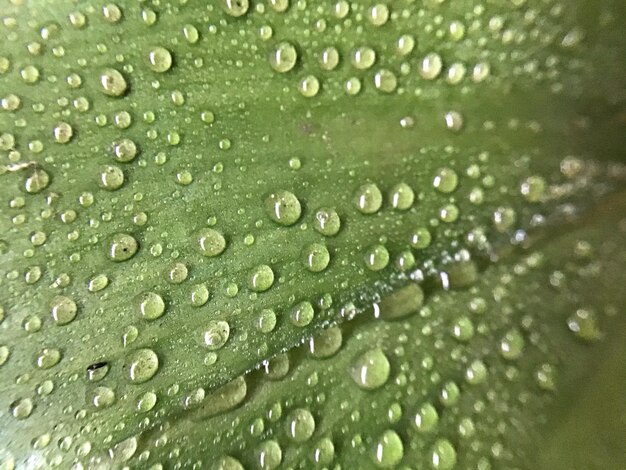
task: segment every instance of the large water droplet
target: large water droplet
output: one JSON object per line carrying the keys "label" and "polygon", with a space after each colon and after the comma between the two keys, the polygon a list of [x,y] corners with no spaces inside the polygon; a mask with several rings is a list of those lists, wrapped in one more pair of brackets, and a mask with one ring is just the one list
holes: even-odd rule
{"label": "large water droplet", "polygon": [[159,367],[159,361],[158,357],[154,351],[147,348],[136,350],[130,357],[128,363],[130,380],[135,383],[142,383],[147,381],[155,375]]}
{"label": "large water droplet", "polygon": [[390,364],[385,353],[379,348],[366,351],[354,360],[349,368],[350,375],[356,384],[361,388],[368,390],[372,390],[380,387],[386,383],[389,377],[390,371]]}
{"label": "large water droplet", "polygon": [[301,207],[300,202],[294,194],[288,191],[282,190],[271,194],[265,199],[264,206],[266,212],[273,221],[281,225],[288,226],[295,224],[301,216]]}

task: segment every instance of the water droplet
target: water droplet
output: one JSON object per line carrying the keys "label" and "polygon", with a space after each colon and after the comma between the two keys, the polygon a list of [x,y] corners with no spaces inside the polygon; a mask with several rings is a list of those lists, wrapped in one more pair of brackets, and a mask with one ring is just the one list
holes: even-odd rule
{"label": "water droplet", "polygon": [[449,168],[443,168],[438,170],[433,180],[433,185],[439,192],[447,194],[453,192],[457,188],[458,182],[458,177],[457,173],[453,170]]}
{"label": "water droplet", "polygon": [[204,284],[198,284],[193,286],[191,290],[191,304],[195,307],[200,307],[206,304],[208,300],[210,295],[209,290]]}
{"label": "water droplet", "polygon": [[25,190],[29,193],[33,194],[41,192],[43,189],[47,188],[50,182],[50,178],[48,173],[44,170],[40,168],[34,168],[30,174],[25,180]]}
{"label": "water droplet", "polygon": [[147,320],[153,320],[162,316],[165,311],[165,303],[162,297],[158,294],[154,292],[145,292],[136,297],[135,302],[139,312],[142,317]]}
{"label": "water droplet", "polygon": [[512,329],[507,332],[500,342],[500,352],[501,356],[508,360],[514,360],[520,357],[523,351],[525,341],[521,333],[516,329]]}
{"label": "water droplet", "polygon": [[297,197],[289,191],[282,190],[271,194],[265,199],[264,206],[266,212],[271,220],[281,225],[288,226],[295,224],[301,216],[301,204]]}
{"label": "water droplet", "polygon": [[455,338],[460,341],[463,342],[469,341],[474,335],[474,326],[472,322],[467,316],[462,316],[457,319],[453,325],[452,329],[452,333]]}
{"label": "water droplet", "polygon": [[123,185],[124,181],[124,174],[121,168],[117,166],[113,165],[107,165],[100,171],[98,184],[103,188],[112,191],[119,189]]}
{"label": "water droplet", "polygon": [[391,93],[396,90],[397,84],[397,79],[394,73],[387,69],[382,69],[377,71],[374,77],[374,84],[377,89],[385,93]]}
{"label": "water droplet", "polygon": [[414,422],[417,429],[421,432],[428,432],[434,429],[437,424],[439,420],[439,416],[437,410],[432,404],[428,403],[423,403],[420,407],[415,416]]}
{"label": "water droplet", "polygon": [[333,442],[329,438],[325,437],[318,442],[313,451],[313,459],[315,463],[319,466],[328,466],[333,461],[335,454],[335,450]]}
{"label": "water droplet", "polygon": [[93,293],[98,292],[104,289],[108,286],[109,282],[108,277],[104,274],[98,274],[89,280],[88,285],[88,290]]}
{"label": "water droplet", "polygon": [[293,440],[299,443],[305,442],[311,437],[315,430],[315,420],[311,413],[307,409],[299,408],[290,412],[286,418],[286,427],[287,435]]}
{"label": "water droplet", "polygon": [[427,80],[432,80],[439,76],[441,72],[443,64],[440,55],[436,53],[428,53],[423,59],[421,63],[419,72],[422,77]]}
{"label": "water droplet", "polygon": [[284,73],[289,71],[294,68],[298,58],[298,54],[294,46],[288,42],[280,42],[274,48],[269,57],[270,66],[277,72]]}
{"label": "water droplet", "polygon": [[44,348],[39,354],[36,359],[36,363],[38,368],[44,369],[48,369],[56,365],[61,359],[61,354],[59,350],[52,348]]}
{"label": "water droplet", "polygon": [[276,315],[274,311],[270,309],[264,309],[260,312],[256,322],[256,328],[263,333],[268,333],[274,330],[276,323]]}
{"label": "water droplet", "polygon": [[11,403],[10,407],[12,415],[17,419],[22,420],[28,418],[31,414],[33,410],[34,406],[32,400],[29,398],[22,398]]}
{"label": "water droplet", "polygon": [[115,157],[117,161],[122,162],[129,162],[133,160],[136,156],[138,152],[136,145],[132,140],[124,138],[118,141],[113,144]]}
{"label": "water droplet", "polygon": [[331,208],[321,208],[316,211],[313,223],[314,229],[323,235],[328,236],[336,235],[339,231],[341,226],[341,221],[339,216],[335,210]]}
{"label": "water droplet", "polygon": [[358,188],[353,198],[355,206],[364,214],[372,214],[377,212],[382,207],[383,197],[381,191],[375,183],[366,183]]}
{"label": "water droplet", "polygon": [[170,283],[175,284],[179,284],[183,282],[187,279],[188,275],[188,269],[185,264],[180,262],[176,262],[172,266],[167,273],[167,278]]}
{"label": "water droplet", "polygon": [[440,391],[439,397],[441,404],[447,407],[453,406],[457,403],[460,396],[460,390],[457,384],[452,381],[447,381],[442,387]]}
{"label": "water droplet", "polygon": [[104,94],[115,97],[122,96],[127,91],[128,85],[123,75],[115,69],[105,69],[100,77],[100,83]]}
{"label": "water droplet", "polygon": [[432,238],[430,233],[427,228],[420,227],[413,231],[410,238],[410,243],[412,247],[418,249],[422,249],[426,248],[430,245]]}
{"label": "water droplet", "polygon": [[385,246],[381,245],[375,245],[366,249],[364,257],[367,268],[373,271],[379,271],[383,269],[388,265],[390,257],[388,251]]}
{"label": "water droplet", "polygon": [[128,234],[120,233],[112,236],[107,247],[107,257],[113,261],[120,262],[125,261],[134,256],[138,249],[138,244],[135,238]]}
{"label": "water droplet", "polygon": [[272,470],[278,467],[282,460],[282,449],[276,440],[266,440],[257,446],[255,453],[255,457],[260,469],[263,470]]}
{"label": "water droplet", "polygon": [[137,402],[137,410],[142,413],[147,412],[153,409],[156,404],[157,400],[157,396],[153,391],[148,391],[140,396]]}
{"label": "water droplet", "polygon": [[73,129],[69,123],[63,122],[56,125],[53,131],[54,138],[57,143],[64,144],[68,143],[72,139],[73,135]]}
{"label": "water droplet", "polygon": [[580,308],[572,315],[567,320],[568,328],[580,339],[587,341],[594,341],[601,338],[602,334],[599,328],[597,315],[594,311],[584,308]]}
{"label": "water droplet", "polygon": [[520,191],[527,201],[533,203],[541,201],[545,193],[546,187],[547,186],[545,181],[542,177],[538,176],[530,176],[521,184]]}
{"label": "water droplet", "polygon": [[158,357],[154,351],[147,348],[136,350],[130,357],[128,363],[130,380],[135,383],[142,383],[147,381],[155,375],[159,366],[159,361]]}
{"label": "water droplet", "polygon": [[132,436],[116,444],[116,445],[109,449],[109,456],[113,462],[125,462],[129,460],[135,453],[138,446],[138,442],[136,437]]}
{"label": "water droplet", "polygon": [[393,208],[400,210],[405,210],[409,209],[412,205],[414,201],[414,193],[410,186],[405,183],[399,183],[391,188],[389,197],[389,201]]}
{"label": "water droplet", "polygon": [[209,321],[205,330],[203,333],[203,338],[205,346],[210,350],[217,350],[223,347],[229,338],[230,332],[230,325],[226,321],[220,320],[215,321]]}
{"label": "water droplet", "polygon": [[331,46],[326,48],[321,52],[320,59],[320,67],[325,70],[329,71],[335,69],[339,62],[339,53],[336,48]]}
{"label": "water droplet", "polygon": [[51,307],[52,307],[52,314],[53,318],[57,325],[65,325],[73,321],[76,316],[77,312],[77,307],[75,302],[71,298],[64,296],[58,296],[53,299]]}
{"label": "water droplet", "polygon": [[303,252],[304,264],[311,272],[321,272],[328,266],[330,259],[330,255],[326,246],[320,243],[313,243],[306,247]]}
{"label": "water droplet", "polygon": [[222,4],[224,9],[227,14],[233,17],[240,17],[244,15],[248,11],[249,7],[249,0],[222,0]]}
{"label": "water droplet", "polygon": [[310,354],[316,358],[327,358],[332,356],[341,348],[342,342],[342,332],[340,326],[331,326],[309,339],[309,346]]}
{"label": "water droplet", "polygon": [[497,231],[501,232],[505,232],[513,227],[517,219],[517,215],[514,209],[509,207],[499,207],[494,211],[493,216],[493,224]]}
{"label": "water droplet", "polygon": [[385,4],[376,4],[369,8],[368,13],[368,19],[371,24],[375,26],[381,26],[385,24],[388,20],[390,15],[388,6]]}
{"label": "water droplet", "polygon": [[212,470],[245,470],[242,464],[236,459],[230,456],[223,456],[218,460],[212,468]]}
{"label": "water droplet", "polygon": [[271,267],[267,265],[260,265],[254,268],[250,276],[249,283],[249,288],[256,292],[263,292],[269,289],[273,285],[274,281],[274,273]]}
{"label": "water droplet", "polygon": [[390,294],[383,297],[379,305],[380,307],[379,312],[380,318],[387,320],[391,320],[405,317],[419,311],[423,304],[424,298],[424,293],[421,287],[417,284],[409,284],[408,286],[401,288]]}
{"label": "water droplet", "polygon": [[455,111],[449,111],[444,115],[444,119],[446,127],[450,130],[457,132],[463,128],[464,122],[463,116],[459,112]]}
{"label": "water droplet", "polygon": [[298,85],[298,89],[303,96],[308,98],[313,97],[317,95],[320,89],[320,84],[318,79],[313,75],[309,75],[300,80]]}
{"label": "water droplet", "polygon": [[373,460],[376,466],[382,468],[391,468],[396,466],[402,459],[404,455],[404,450],[402,440],[396,432],[392,430],[387,430],[374,442],[373,456]]}
{"label": "water droplet", "polygon": [[456,464],[457,459],[456,455],[456,451],[452,444],[446,439],[439,439],[434,444],[431,450],[430,457],[431,464],[433,469],[442,470],[451,470]]}
{"label": "water droplet", "polygon": [[98,362],[88,366],[86,371],[87,373],[87,378],[89,381],[96,382],[101,380],[108,374],[109,368],[108,363],[104,362]]}
{"label": "water droplet", "polygon": [[307,301],[303,301],[291,308],[290,313],[290,319],[293,324],[298,327],[303,327],[308,325],[313,319],[315,313],[313,307],[311,303]]}
{"label": "water droplet", "polygon": [[202,255],[209,257],[214,257],[219,255],[226,249],[226,241],[223,235],[219,231],[209,228],[204,228],[200,230],[197,238]]}
{"label": "water droplet", "polygon": [[353,52],[351,60],[352,65],[357,69],[362,70],[368,69],[373,66],[373,65],[376,60],[376,54],[374,50],[367,46],[363,46],[358,48]]}
{"label": "water droplet", "polygon": [[545,363],[540,365],[535,375],[537,382],[538,386],[542,389],[548,391],[554,391],[556,388],[556,371],[555,367],[549,364]]}
{"label": "water droplet", "polygon": [[162,47],[157,46],[151,49],[148,54],[148,59],[151,69],[156,72],[161,73],[168,71],[172,65],[172,57],[170,51]]}
{"label": "water droplet", "polygon": [[389,377],[390,371],[390,364],[385,353],[379,348],[369,350],[360,355],[354,360],[349,368],[350,376],[361,389],[372,390],[380,387],[386,383]]}
{"label": "water droplet", "polygon": [[115,392],[111,388],[104,386],[100,386],[93,389],[89,394],[87,401],[93,404],[97,408],[106,408],[112,405],[115,401]]}
{"label": "water droplet", "polygon": [[484,363],[480,360],[474,360],[467,368],[465,372],[465,376],[466,380],[469,384],[474,385],[482,383],[486,380],[488,372],[486,367]]}

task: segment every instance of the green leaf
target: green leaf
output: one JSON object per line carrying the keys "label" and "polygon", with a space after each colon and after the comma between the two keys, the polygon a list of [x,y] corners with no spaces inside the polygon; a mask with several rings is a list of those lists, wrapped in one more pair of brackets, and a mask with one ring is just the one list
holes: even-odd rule
{"label": "green leaf", "polygon": [[[562,321],[567,310],[601,310],[603,295],[622,306],[621,294],[594,277],[593,297],[578,298],[573,287],[555,297],[545,275],[567,264],[574,246],[562,232],[624,187],[625,44],[621,32],[626,13],[621,1],[576,1],[570,6],[542,0],[513,1],[397,2],[393,4],[219,1],[140,2],[133,4],[5,1],[0,36],[0,153],[0,269],[0,415],[7,424],[0,457],[6,466],[133,466],[207,466],[230,454],[250,466],[272,467],[271,460],[306,468],[316,445],[337,464],[371,466],[371,447],[382,438],[384,463],[423,466],[436,447],[442,463],[456,461],[461,468],[518,465],[530,454],[522,439],[547,417],[551,398],[537,388],[533,376],[539,363],[555,366],[572,341]],[[432,439],[421,439],[408,424],[420,403],[434,398],[449,380],[460,386],[462,403],[449,404]],[[610,216],[588,223],[594,262],[612,267],[615,280],[624,272],[603,246],[603,240],[619,235]],[[476,445],[462,445],[455,431],[477,401],[492,402],[494,392],[501,400],[493,413],[473,418]],[[516,381],[493,347],[509,329],[515,343],[526,337]],[[495,299],[483,322],[458,317],[467,301],[479,297]],[[477,387],[460,385],[470,361],[481,359],[473,374],[488,374]],[[358,387],[357,356],[381,367]],[[332,356],[322,362],[307,359],[306,346],[318,335],[319,354]],[[603,335],[605,329],[586,323],[580,334],[589,341]],[[525,266],[532,248],[552,267]],[[524,319],[538,308],[534,295],[553,321],[540,316],[527,326]],[[517,300],[500,300],[499,286]],[[566,370],[577,371],[579,362],[567,361]]]}

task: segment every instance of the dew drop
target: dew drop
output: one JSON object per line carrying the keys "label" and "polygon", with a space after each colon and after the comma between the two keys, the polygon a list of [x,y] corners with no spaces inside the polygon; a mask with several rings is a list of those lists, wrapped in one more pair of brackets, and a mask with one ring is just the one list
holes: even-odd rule
{"label": "dew drop", "polygon": [[130,162],[136,157],[138,152],[136,144],[132,140],[124,138],[118,141],[113,144],[113,148],[115,157],[117,161],[122,162]]}
{"label": "dew drop", "polygon": [[274,281],[274,273],[271,267],[267,265],[260,265],[254,268],[250,276],[249,283],[249,288],[256,292],[262,292],[266,291],[273,285]]}
{"label": "dew drop", "polygon": [[256,325],[257,329],[263,333],[268,333],[274,330],[277,321],[275,312],[270,309],[263,309],[259,314],[256,320]]}
{"label": "dew drop", "polygon": [[342,332],[340,327],[335,325],[324,330],[316,335],[311,337],[309,341],[309,349],[311,356],[319,359],[333,356],[341,347],[343,338],[342,337]]}
{"label": "dew drop", "polygon": [[315,420],[310,411],[302,408],[299,408],[292,411],[287,415],[285,423],[287,434],[293,441],[300,443],[307,441],[311,437],[315,430]]}
{"label": "dew drop", "polygon": [[269,57],[270,66],[276,71],[280,73],[285,73],[293,69],[296,64],[298,58],[298,54],[294,46],[288,42],[279,42],[272,51]]}
{"label": "dew drop", "polygon": [[22,398],[11,403],[10,407],[12,415],[17,419],[22,420],[28,418],[31,414],[33,410],[34,406],[32,400],[29,398]]}
{"label": "dew drop", "polygon": [[433,187],[440,192],[445,194],[453,192],[457,188],[458,182],[458,177],[457,173],[453,170],[449,168],[442,168],[437,171],[433,180]]}
{"label": "dew drop", "polygon": [[353,201],[357,208],[364,214],[372,214],[377,212],[382,207],[383,197],[381,191],[375,183],[366,183],[359,187],[354,196]]}
{"label": "dew drop", "polygon": [[373,66],[373,65],[376,60],[376,54],[374,50],[366,46],[357,48],[353,53],[351,60],[352,65],[357,69],[362,70],[368,69]]}
{"label": "dew drop", "polygon": [[199,244],[200,251],[204,256],[213,257],[220,255],[226,249],[226,241],[224,236],[219,231],[209,228],[204,228],[199,231],[197,239]]}
{"label": "dew drop", "polygon": [[148,54],[148,59],[150,67],[153,71],[160,73],[166,72],[171,68],[172,64],[172,57],[170,51],[162,47],[158,46],[151,49]]}
{"label": "dew drop", "polygon": [[304,249],[303,254],[304,263],[308,270],[312,272],[320,272],[327,268],[330,260],[330,255],[326,246],[320,243],[314,243],[309,245]]}
{"label": "dew drop", "polygon": [[52,309],[52,316],[57,325],[65,325],[73,321],[77,313],[77,307],[75,302],[71,298],[64,296],[58,296],[53,299],[51,307]]}
{"label": "dew drop", "polygon": [[341,225],[341,221],[339,216],[335,210],[331,208],[319,208],[316,212],[314,217],[313,226],[316,231],[326,236],[334,236],[339,232]]}
{"label": "dew drop", "polygon": [[456,455],[456,451],[452,444],[446,439],[439,439],[434,444],[430,453],[430,460],[432,468],[438,470],[451,470],[456,464],[457,459]]}
{"label": "dew drop", "polygon": [[244,15],[248,11],[249,7],[249,0],[222,0],[222,4],[225,12],[229,15],[233,17],[240,17]]}
{"label": "dew drop", "polygon": [[308,75],[300,80],[298,85],[298,89],[303,96],[308,98],[313,97],[317,95],[320,89],[320,84],[318,79],[313,75]]}
{"label": "dew drop", "polygon": [[391,93],[396,90],[397,84],[397,79],[394,73],[387,69],[380,69],[374,76],[374,82],[375,88],[379,90],[384,93]]}
{"label": "dew drop", "polygon": [[145,292],[136,297],[135,302],[138,310],[141,317],[147,320],[153,320],[162,316],[165,311],[165,303],[162,297],[158,294],[154,292]]}
{"label": "dew drop", "polygon": [[422,60],[419,71],[421,77],[427,80],[432,80],[438,77],[441,72],[443,64],[440,55],[436,53],[428,53]]}
{"label": "dew drop", "polygon": [[122,96],[127,90],[128,86],[126,80],[122,74],[115,69],[105,69],[100,77],[101,90],[104,94],[115,97]]}
{"label": "dew drop", "polygon": [[125,177],[123,171],[118,166],[112,165],[107,165],[100,171],[98,184],[104,189],[112,191],[119,189],[123,185]]}
{"label": "dew drop", "polygon": [[115,401],[115,392],[111,388],[104,386],[100,386],[95,388],[89,393],[88,402],[92,403],[94,407],[99,408],[106,408],[111,406]]}
{"label": "dew drop", "polygon": [[36,365],[41,369],[48,369],[58,364],[61,359],[61,354],[59,350],[52,348],[43,348],[39,354],[36,359]]}
{"label": "dew drop", "polygon": [[229,338],[230,332],[230,327],[228,323],[222,320],[213,320],[208,322],[207,326],[202,336],[203,336],[204,345],[210,350],[217,350],[223,347]]}
{"label": "dew drop", "polygon": [[157,355],[152,349],[144,348],[136,351],[131,355],[128,361],[129,375],[131,382],[136,383],[142,383],[151,379],[156,373],[159,367],[159,360]]}
{"label": "dew drop", "polygon": [[392,187],[389,196],[389,201],[391,205],[394,209],[402,210],[406,210],[410,208],[414,201],[414,193],[410,186],[405,183],[399,183]]}
{"label": "dew drop", "polygon": [[276,440],[266,440],[257,446],[255,450],[255,457],[260,469],[263,470],[272,470],[278,467],[282,460],[282,449]]}
{"label": "dew drop", "polygon": [[107,257],[113,261],[120,262],[125,261],[134,256],[138,249],[138,244],[135,238],[129,234],[119,233],[112,236],[109,241],[107,247]]}
{"label": "dew drop", "polygon": [[282,190],[271,194],[264,200],[264,208],[270,219],[280,225],[289,226],[295,224],[301,216],[301,204],[297,197],[292,193],[286,190]]}
{"label": "dew drop", "polygon": [[47,188],[50,182],[50,177],[48,173],[44,170],[40,168],[35,168],[26,178],[24,183],[25,189],[28,193],[34,194],[38,193]]}
{"label": "dew drop", "polygon": [[153,391],[148,391],[140,396],[137,402],[137,410],[142,413],[148,412],[153,409],[156,404],[157,400],[157,396]]}
{"label": "dew drop", "polygon": [[308,325],[313,319],[315,313],[313,307],[311,303],[307,301],[303,301],[291,308],[290,313],[290,319],[293,324],[298,327],[303,327]]}
{"label": "dew drop", "polygon": [[364,256],[365,260],[366,267],[372,271],[379,271],[383,269],[388,265],[390,257],[389,253],[385,246],[381,245],[375,245],[366,249]]}
{"label": "dew drop", "polygon": [[387,430],[375,441],[373,452],[373,460],[376,466],[382,468],[393,468],[401,461],[404,455],[404,449],[402,441],[398,434],[392,430]]}
{"label": "dew drop", "polygon": [[416,427],[418,431],[423,432],[428,432],[434,429],[437,424],[439,420],[439,416],[437,410],[432,404],[428,403],[423,403],[420,407],[416,413],[414,422]]}
{"label": "dew drop", "polygon": [[390,364],[385,354],[379,347],[365,352],[358,356],[352,363],[349,368],[350,375],[354,382],[361,388],[367,390],[371,390],[379,388],[387,382],[390,374]]}

